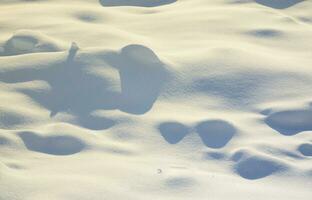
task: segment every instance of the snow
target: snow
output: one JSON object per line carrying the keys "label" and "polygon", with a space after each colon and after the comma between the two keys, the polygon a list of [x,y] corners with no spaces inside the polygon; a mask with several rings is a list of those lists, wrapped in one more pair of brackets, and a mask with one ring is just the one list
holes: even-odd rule
{"label": "snow", "polygon": [[0,8],[0,200],[79,200],[126,199],[131,200],[160,199],[164,200],[185,199],[200,199],[283,200],[287,199],[308,200],[312,198],[312,68],[312,1],[306,0],[73,0],[1,0]]}

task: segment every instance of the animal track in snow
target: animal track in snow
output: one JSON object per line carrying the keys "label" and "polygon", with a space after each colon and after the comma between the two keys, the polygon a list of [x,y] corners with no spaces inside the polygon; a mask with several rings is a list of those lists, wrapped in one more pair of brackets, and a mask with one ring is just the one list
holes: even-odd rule
{"label": "animal track in snow", "polygon": [[254,0],[256,3],[269,7],[276,9],[285,9],[295,5],[299,3],[305,1],[303,0]]}
{"label": "animal track in snow", "polygon": [[158,128],[161,133],[161,134],[167,142],[171,144],[175,144],[181,141],[189,132],[190,131],[188,127],[181,123],[177,122],[165,122],[161,124],[160,124]]}
{"label": "animal track in snow", "polygon": [[[230,123],[226,121],[222,120],[208,120],[198,123],[194,128],[200,137],[202,141],[207,147],[214,148],[218,149],[223,147],[230,141],[237,131],[235,127]],[[160,124],[158,128],[164,138],[167,142],[171,144],[175,144],[181,141],[185,136],[191,132],[192,128],[189,127],[181,123],[177,122],[165,122]]]}
{"label": "animal track in snow", "polygon": [[238,151],[232,156],[232,160],[236,162],[236,163],[233,167],[234,171],[240,176],[246,179],[253,180],[263,178],[282,171],[287,170],[287,165],[279,161],[272,158],[269,158],[268,156],[253,154],[246,152],[242,151]]}
{"label": "animal track in snow", "polygon": [[301,144],[298,148],[298,150],[302,155],[307,156],[312,156],[312,144],[308,143],[303,143],[305,144]]}
{"label": "animal track in snow", "polygon": [[84,142],[77,138],[72,136],[61,135],[41,136],[35,133],[31,132],[21,132],[23,133],[19,133],[19,135],[22,140],[27,148],[28,149],[32,151],[48,154],[53,155],[71,155],[79,152],[83,150],[86,146]]}
{"label": "animal track in snow", "polygon": [[267,125],[284,135],[292,135],[305,131],[312,131],[312,110],[286,110],[284,111],[276,112],[269,114],[265,121]]}
{"label": "animal track in snow", "polygon": [[211,148],[221,148],[225,146],[232,138],[236,132],[236,128],[233,125],[226,121],[222,120],[208,120],[198,124],[196,127],[196,131],[197,131],[202,140],[205,145]]}
{"label": "animal track in snow", "polygon": [[108,118],[92,116],[87,116],[85,117],[79,118],[77,123],[83,127],[88,129],[95,130],[101,130],[108,129],[114,126],[117,123],[113,120]]}
{"label": "animal track in snow", "polygon": [[148,7],[153,7],[160,6],[173,3],[177,1],[178,0],[143,0],[145,1],[139,0],[99,0],[100,4],[103,6],[131,6]]}
{"label": "animal track in snow", "polygon": [[255,3],[275,9],[285,9],[294,6],[299,3],[304,1],[306,0],[233,0],[229,2],[231,3],[235,3],[239,4],[246,3]]}

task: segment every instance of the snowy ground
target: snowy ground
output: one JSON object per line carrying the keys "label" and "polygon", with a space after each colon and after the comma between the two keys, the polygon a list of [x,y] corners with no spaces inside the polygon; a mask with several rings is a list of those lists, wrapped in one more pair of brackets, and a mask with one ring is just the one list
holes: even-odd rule
{"label": "snowy ground", "polygon": [[312,6],[312,0],[0,0],[0,200],[146,200],[203,199],[220,200],[236,199],[243,200],[310,200],[312,196]]}

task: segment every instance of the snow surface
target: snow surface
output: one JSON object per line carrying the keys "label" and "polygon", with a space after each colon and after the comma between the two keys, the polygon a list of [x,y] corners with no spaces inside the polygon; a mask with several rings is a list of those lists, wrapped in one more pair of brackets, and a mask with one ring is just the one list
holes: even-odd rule
{"label": "snow surface", "polygon": [[268,200],[311,200],[312,193],[312,0],[0,0],[0,200],[142,200],[151,199],[172,200],[176,199],[195,200],[213,199]]}

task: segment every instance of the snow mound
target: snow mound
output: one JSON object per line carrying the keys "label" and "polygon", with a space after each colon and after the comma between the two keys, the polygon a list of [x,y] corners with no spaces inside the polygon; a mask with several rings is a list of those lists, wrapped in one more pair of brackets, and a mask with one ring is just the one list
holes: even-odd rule
{"label": "snow mound", "polygon": [[0,52],[0,56],[7,56],[23,54],[31,53],[46,52],[54,52],[61,51],[62,49],[61,45],[59,44],[55,41],[47,36],[39,32],[28,30],[19,30],[10,38],[5,42],[2,48],[2,52]]}

